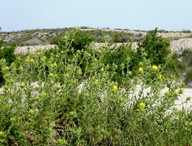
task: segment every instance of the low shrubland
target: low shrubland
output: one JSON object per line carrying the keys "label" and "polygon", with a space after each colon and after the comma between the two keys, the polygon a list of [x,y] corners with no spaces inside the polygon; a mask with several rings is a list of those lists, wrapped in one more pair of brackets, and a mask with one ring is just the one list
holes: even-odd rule
{"label": "low shrubland", "polygon": [[[58,40],[58,47],[53,49],[30,54],[26,56],[16,56],[16,60],[8,66],[6,59],[1,59],[2,72],[6,82],[3,86],[3,91],[0,96],[0,143],[3,145],[192,145],[192,139],[191,126],[192,113],[186,109],[178,110],[172,107],[174,103],[183,92],[184,86],[180,80],[173,75],[169,76],[166,73],[168,62],[171,58],[170,52],[168,51],[169,41],[160,37],[156,37],[156,30],[148,34],[143,42],[140,46],[138,51],[131,49],[131,45],[123,45],[116,48],[111,48],[108,44],[99,49],[92,48],[90,44],[92,40],[90,36],[81,34],[78,30],[74,29],[71,33],[67,33],[65,36]],[[167,87],[167,91],[161,92],[165,87]]]}
{"label": "low shrubland", "polygon": [[[37,45],[54,44],[58,44],[58,42],[66,32],[69,32],[73,29],[71,28],[65,28],[61,29],[42,29],[30,30],[26,30],[15,32],[0,32],[0,40],[4,40],[7,46],[13,43],[19,44],[17,45],[19,46],[30,46]],[[136,42],[140,41],[143,37],[143,35],[139,33],[137,34],[133,34],[125,32],[117,32],[114,30],[105,31],[98,29],[94,29],[88,30],[80,28],[84,31],[80,32],[83,34],[88,34],[94,38],[94,41],[101,43],[112,43],[116,42],[116,43],[120,42],[123,43],[132,41]]]}

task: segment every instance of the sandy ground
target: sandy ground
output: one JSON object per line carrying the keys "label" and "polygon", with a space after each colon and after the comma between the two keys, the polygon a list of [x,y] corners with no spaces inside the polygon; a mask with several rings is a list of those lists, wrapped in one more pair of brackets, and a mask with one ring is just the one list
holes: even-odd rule
{"label": "sandy ground", "polygon": [[15,51],[15,54],[26,54],[33,53],[40,50],[46,50],[51,49],[56,47],[56,45],[38,45],[36,46],[18,46]]}

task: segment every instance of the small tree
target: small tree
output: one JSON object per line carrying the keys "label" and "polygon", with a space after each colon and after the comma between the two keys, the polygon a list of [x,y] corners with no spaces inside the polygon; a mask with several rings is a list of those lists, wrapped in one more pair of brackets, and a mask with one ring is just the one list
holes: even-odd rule
{"label": "small tree", "polygon": [[140,58],[142,55],[144,51],[146,55],[146,58],[151,60],[151,63],[157,65],[166,63],[167,57],[171,52],[169,48],[170,44],[170,41],[167,39],[157,35],[157,27],[154,31],[150,31],[145,37],[144,41],[141,43],[140,43],[137,51],[139,56],[138,56],[141,60],[139,61],[142,61],[142,58]]}
{"label": "small tree", "polygon": [[67,32],[65,36],[64,37],[59,39],[58,42],[59,49],[60,48],[64,48],[66,47],[72,49],[72,47],[75,51],[80,50],[87,50],[88,45],[89,46],[93,39],[92,39],[90,35],[82,32],[82,31],[74,29],[75,30],[71,32]]}

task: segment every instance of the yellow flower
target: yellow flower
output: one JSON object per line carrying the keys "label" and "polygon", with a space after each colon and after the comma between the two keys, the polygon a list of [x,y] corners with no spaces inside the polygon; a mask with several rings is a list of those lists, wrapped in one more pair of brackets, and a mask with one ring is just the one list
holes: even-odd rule
{"label": "yellow flower", "polygon": [[8,71],[9,69],[9,67],[7,66],[2,69],[4,71]]}
{"label": "yellow flower", "polygon": [[31,109],[29,111],[30,114],[34,114],[35,111]]}
{"label": "yellow flower", "polygon": [[34,63],[34,59],[31,59],[30,62],[33,63]]}
{"label": "yellow flower", "polygon": [[58,139],[58,141],[57,142],[62,145],[68,145],[68,142],[64,139]]}
{"label": "yellow flower", "polygon": [[2,131],[0,131],[0,137],[4,135],[4,132]]}
{"label": "yellow flower", "polygon": [[46,59],[46,56],[43,56],[41,59],[41,61],[46,61],[47,57]]}
{"label": "yellow flower", "polygon": [[145,56],[146,58],[147,54],[146,51],[145,53],[144,51],[143,56]]}
{"label": "yellow flower", "polygon": [[20,85],[21,88],[24,88],[25,87],[25,83],[23,81]]}
{"label": "yellow flower", "polygon": [[117,91],[118,88],[115,84],[113,87],[113,91]]}
{"label": "yellow flower", "polygon": [[161,74],[158,76],[161,78],[164,76]]}
{"label": "yellow flower", "polygon": [[145,108],[146,104],[144,103],[139,103],[140,108]]}
{"label": "yellow flower", "polygon": [[99,84],[97,83],[99,82],[96,78],[95,83],[95,84]]}
{"label": "yellow flower", "polygon": [[124,100],[121,96],[119,99],[120,102],[123,102]]}
{"label": "yellow flower", "polygon": [[187,122],[186,120],[185,125],[188,126],[189,124],[188,120]]}
{"label": "yellow flower", "polygon": [[58,139],[58,143],[62,143],[63,140],[62,139]]}
{"label": "yellow flower", "polygon": [[127,74],[131,76],[132,74],[132,72],[131,71],[126,72],[129,73]]}
{"label": "yellow flower", "polygon": [[78,75],[81,75],[82,73],[81,69],[78,69],[77,72]]}
{"label": "yellow flower", "polygon": [[53,64],[53,67],[57,67],[57,63],[55,61]]}
{"label": "yellow flower", "polygon": [[30,62],[30,58],[28,56],[26,59],[27,64],[28,63]]}
{"label": "yellow flower", "polygon": [[183,92],[185,89],[183,88],[179,89]]}
{"label": "yellow flower", "polygon": [[166,95],[170,94],[170,92],[171,91],[167,90],[165,92]]}
{"label": "yellow flower", "polygon": [[175,91],[175,94],[178,95],[180,93],[177,91]]}
{"label": "yellow flower", "polygon": [[143,68],[140,67],[139,70],[139,72],[143,72]]}
{"label": "yellow flower", "polygon": [[50,72],[49,77],[53,77],[53,73],[51,73]]}
{"label": "yellow flower", "polygon": [[102,71],[100,72],[104,72],[104,68],[99,69]]}
{"label": "yellow flower", "polygon": [[39,100],[39,96],[35,96],[34,98],[35,100]]}
{"label": "yellow flower", "polygon": [[9,86],[8,88],[8,85],[4,85],[3,88],[6,90],[8,90]]}
{"label": "yellow flower", "polygon": [[158,70],[158,68],[155,64],[154,66],[153,64],[152,69],[154,71]]}
{"label": "yellow flower", "polygon": [[61,83],[59,81],[57,84],[57,88],[60,88],[61,87]]}

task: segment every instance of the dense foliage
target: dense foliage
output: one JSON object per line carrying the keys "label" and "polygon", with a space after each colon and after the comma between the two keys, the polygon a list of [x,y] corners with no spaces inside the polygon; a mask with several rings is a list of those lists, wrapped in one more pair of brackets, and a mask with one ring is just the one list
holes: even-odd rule
{"label": "dense foliage", "polygon": [[[143,56],[138,56],[139,51],[132,50],[130,46],[124,45],[114,48],[107,44],[98,50],[90,46],[91,38],[87,35],[83,36],[77,29],[71,33],[67,33],[59,42],[57,47],[50,50],[46,50],[30,54],[24,58],[17,56],[17,60],[8,67],[1,59],[2,71],[6,79],[6,83],[3,87],[3,91],[0,95],[0,144],[3,145],[191,145],[192,143],[192,112],[186,109],[178,110],[173,107],[175,102],[182,94],[184,89],[182,84],[177,78],[164,76],[164,69],[170,58],[169,54],[165,54],[162,62],[162,59],[147,57],[152,50],[161,49],[158,44],[162,44],[164,40],[160,39],[155,35],[147,36],[145,42],[146,46],[141,55]],[[152,43],[154,48],[147,51],[147,42]],[[162,47],[166,49],[167,42]],[[191,99],[187,98],[186,103]],[[172,82],[174,80],[178,83]]]}
{"label": "dense foliage", "polygon": [[170,53],[170,49],[169,48],[170,44],[168,39],[162,38],[161,36],[157,36],[157,29],[155,29],[155,30],[148,33],[145,38],[143,42],[139,44],[138,53],[138,55],[142,56],[143,51],[146,55],[146,58],[150,60],[152,64],[160,65],[161,64],[165,64],[167,61],[167,57]]}
{"label": "dense foliage", "polygon": [[[12,45],[8,47],[9,46],[5,46],[2,40],[0,40],[0,59],[5,59],[6,61],[6,63],[9,67],[11,64],[11,63],[15,61],[16,57],[14,53],[16,46],[15,44]],[[0,66],[0,85],[2,85],[5,81],[5,79],[3,77],[1,65]]]}
{"label": "dense foliage", "polygon": [[[125,43],[133,41],[136,42],[140,41],[143,37],[141,34],[135,35],[129,33],[123,32],[104,31],[100,30],[90,30],[88,31],[82,31],[78,33],[80,33],[84,36],[88,35],[92,37],[91,38],[96,42],[103,43]],[[61,35],[58,35],[54,37],[50,40],[50,44],[58,44],[58,40],[59,42],[62,38],[63,34],[59,34]]]}

